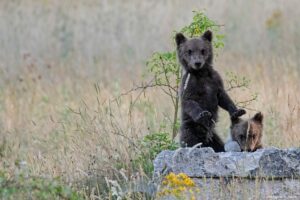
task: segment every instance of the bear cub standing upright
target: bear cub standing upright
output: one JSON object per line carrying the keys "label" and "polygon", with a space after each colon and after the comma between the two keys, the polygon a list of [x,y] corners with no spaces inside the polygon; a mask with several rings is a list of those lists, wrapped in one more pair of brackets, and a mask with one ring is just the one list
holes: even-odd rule
{"label": "bear cub standing upright", "polygon": [[212,38],[212,31],[207,31],[199,38],[188,39],[181,33],[176,34],[175,41],[176,39],[178,59],[183,68],[184,73],[181,82],[181,103],[182,107],[181,120],[181,127],[180,142],[182,147],[191,147],[199,143],[202,143],[201,147],[212,147],[216,152],[220,152],[224,151],[224,143],[215,131],[215,123],[218,117],[218,106],[228,111],[231,117],[236,118],[246,113],[245,110],[237,108],[224,89],[223,82],[218,72],[213,69],[212,64],[213,59]]}

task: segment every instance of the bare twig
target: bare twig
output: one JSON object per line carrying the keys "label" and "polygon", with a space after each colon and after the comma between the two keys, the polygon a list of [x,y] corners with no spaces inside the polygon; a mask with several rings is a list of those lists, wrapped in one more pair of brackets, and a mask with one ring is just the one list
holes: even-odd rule
{"label": "bare twig", "polygon": [[227,81],[227,82],[229,86],[230,87],[225,90],[228,92],[235,89],[244,87],[248,88],[247,85],[248,84],[244,82],[240,83],[239,81],[234,80],[231,80]]}
{"label": "bare twig", "polygon": [[258,110],[248,107],[251,103],[257,99],[257,95],[253,96],[252,98],[242,101],[236,102],[236,104],[240,107],[248,109],[249,110],[256,111]]}
{"label": "bare twig", "polygon": [[[165,64],[161,56],[159,57],[163,68],[165,78],[168,86],[170,86],[171,85],[168,77],[166,71]],[[170,96],[174,106],[175,106],[175,101],[171,91],[169,87],[168,87]]]}

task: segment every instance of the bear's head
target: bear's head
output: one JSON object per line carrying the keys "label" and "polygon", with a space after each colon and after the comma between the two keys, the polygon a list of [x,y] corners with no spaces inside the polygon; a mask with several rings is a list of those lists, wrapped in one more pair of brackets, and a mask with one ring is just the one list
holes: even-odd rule
{"label": "bear's head", "polygon": [[188,39],[181,33],[177,33],[175,37],[177,48],[177,52],[179,61],[182,65],[186,71],[191,72],[198,71],[205,68],[206,67],[210,66],[212,63],[213,56],[212,47],[212,32],[208,30],[201,36],[197,38]]}
{"label": "bear's head", "polygon": [[237,142],[239,145],[242,151],[247,151],[251,152],[255,151],[260,148],[262,148],[262,142],[263,122],[263,116],[261,112],[257,112],[252,118],[246,120],[239,118],[237,118],[231,119],[231,123],[232,123],[230,128],[232,140]]}

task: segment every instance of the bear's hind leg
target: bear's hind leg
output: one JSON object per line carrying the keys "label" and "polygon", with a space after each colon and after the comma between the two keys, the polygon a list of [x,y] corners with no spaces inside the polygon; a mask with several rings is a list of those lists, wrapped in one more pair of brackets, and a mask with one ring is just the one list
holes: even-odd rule
{"label": "bear's hind leg", "polygon": [[211,139],[205,146],[213,148],[215,152],[225,152],[224,146],[224,142],[222,140],[217,134],[214,130],[212,130],[213,135]]}
{"label": "bear's hind leg", "polygon": [[196,131],[193,129],[183,129],[181,130],[180,141],[180,146],[183,147],[192,147],[197,144],[202,143],[203,143],[204,140],[205,139],[198,136]]}

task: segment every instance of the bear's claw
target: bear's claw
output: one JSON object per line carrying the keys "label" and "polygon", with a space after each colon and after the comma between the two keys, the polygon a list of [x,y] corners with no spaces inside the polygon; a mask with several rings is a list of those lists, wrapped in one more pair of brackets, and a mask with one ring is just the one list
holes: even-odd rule
{"label": "bear's claw", "polygon": [[246,112],[244,109],[238,109],[238,110],[234,112],[231,116],[232,119],[235,119],[247,113]]}
{"label": "bear's claw", "polygon": [[204,111],[200,113],[197,118],[197,122],[207,129],[208,130],[210,129],[214,122],[212,119],[212,114],[208,111]]}
{"label": "bear's claw", "polygon": [[204,111],[200,113],[198,117],[198,119],[200,119],[204,117],[212,117],[212,114],[208,111]]}

